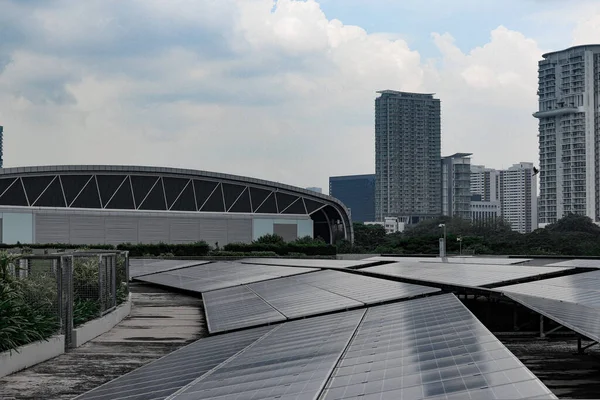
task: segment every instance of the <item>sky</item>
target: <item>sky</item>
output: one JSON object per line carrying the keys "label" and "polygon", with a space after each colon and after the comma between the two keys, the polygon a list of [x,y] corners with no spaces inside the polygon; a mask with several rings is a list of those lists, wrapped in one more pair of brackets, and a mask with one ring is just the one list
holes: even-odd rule
{"label": "sky", "polygon": [[575,45],[600,42],[600,1],[590,0],[279,0],[0,0],[0,125],[4,125],[4,166],[8,167],[32,165],[89,164],[143,165],[187,168],[256,177],[303,187],[320,186],[327,192],[329,176],[374,173],[374,101],[377,91],[387,89],[436,93],[442,104],[442,155],[463,152],[473,152],[472,163],[501,169],[522,161],[538,163],[537,122],[531,115],[537,108],[537,64],[543,53]]}

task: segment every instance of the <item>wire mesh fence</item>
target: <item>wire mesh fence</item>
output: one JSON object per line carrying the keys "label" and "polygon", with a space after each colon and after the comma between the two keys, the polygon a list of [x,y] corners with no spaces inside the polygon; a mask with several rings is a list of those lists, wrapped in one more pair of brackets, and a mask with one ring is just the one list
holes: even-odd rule
{"label": "wire mesh fence", "polygon": [[[6,254],[0,255],[0,263],[3,267],[0,273],[0,314],[4,322],[0,322],[0,341],[4,341],[5,345],[0,344],[0,351],[17,347],[29,337],[34,341],[60,333],[66,336],[65,344],[70,345],[72,330],[89,321],[109,313],[128,298],[128,254],[124,252],[87,252],[83,251],[50,255],[24,255],[18,256]],[[21,327],[10,329],[11,315],[15,318],[12,325],[20,321],[23,329],[30,327],[29,333],[24,330],[18,341],[8,342]],[[4,297],[10,305],[5,311],[1,307]],[[4,331],[2,323],[8,325]],[[42,334],[36,335],[37,330]]]}

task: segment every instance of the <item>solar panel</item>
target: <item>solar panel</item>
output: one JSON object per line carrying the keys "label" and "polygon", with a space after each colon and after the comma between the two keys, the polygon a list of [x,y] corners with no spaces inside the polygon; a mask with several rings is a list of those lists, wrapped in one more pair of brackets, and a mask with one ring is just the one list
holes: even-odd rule
{"label": "solar panel", "polygon": [[324,384],[351,338],[365,311],[360,310],[345,313],[290,322],[280,325],[263,338],[224,365],[180,391],[173,398],[178,400],[215,399],[223,400],[236,399],[316,399]]}
{"label": "solar panel", "polygon": [[402,263],[411,263],[418,262],[439,263],[466,264],[500,265],[509,265],[522,263],[532,260],[527,258],[516,258],[494,257],[448,257],[444,258],[436,257],[399,257],[375,256],[377,257],[372,257],[365,260],[376,261],[390,261]]}
{"label": "solar panel", "polygon": [[276,322],[285,321],[286,317],[276,310],[252,291],[245,286],[237,286],[203,293],[203,300],[205,307],[208,328],[210,333],[226,331],[239,328],[259,325]]}
{"label": "solar panel", "polygon": [[311,285],[336,294],[356,300],[365,304],[371,305],[387,301],[412,297],[441,291],[440,289],[425,286],[393,281],[370,277],[349,273],[334,271],[322,271],[315,273],[292,277],[286,279],[293,279],[299,283]]}
{"label": "solar panel", "polygon": [[321,271],[312,273],[270,280],[258,283],[213,291],[204,293],[204,304],[209,324],[209,332],[213,333],[253,326],[289,319],[336,311],[394,300],[403,299],[441,291],[440,289],[386,280],[337,271]]}
{"label": "solar panel", "polygon": [[377,260],[344,260],[322,259],[296,259],[274,258],[256,258],[254,259],[251,258],[242,260],[241,263],[252,264],[273,265],[284,266],[307,267],[316,268],[354,268],[373,264],[377,262]]}
{"label": "solar panel", "polygon": [[600,268],[600,260],[584,259],[574,259],[548,264],[548,266],[569,267],[592,268]]}
{"label": "solar panel", "polygon": [[533,310],[550,318],[571,329],[597,341],[600,341],[600,270],[578,274],[503,287],[499,289],[507,296]]}
{"label": "solar panel", "polygon": [[158,284],[165,286],[197,292],[202,292],[240,285],[243,284],[314,271],[314,269],[306,268],[286,267],[282,267],[263,265],[243,264],[234,262],[216,262],[208,264],[143,276],[136,278],[141,281]]}
{"label": "solar panel", "polygon": [[369,308],[352,341],[334,371],[321,398],[326,399],[421,399],[425,398],[446,399],[518,399],[535,397],[556,398],[518,359],[475,318],[455,296],[448,294]]}
{"label": "solar panel", "polygon": [[294,279],[286,278],[254,283],[246,285],[253,291],[274,308],[289,319],[319,314],[327,312],[349,309],[364,306],[361,302],[309,285],[296,282]]}
{"label": "solar panel", "polygon": [[486,265],[464,264],[430,263],[419,263],[412,265],[405,265],[401,263],[394,263],[361,269],[361,271],[375,272],[385,275],[413,279],[425,282],[431,282],[461,286],[491,286],[500,285],[504,282],[531,277],[536,277],[568,270],[572,268],[512,265]]}
{"label": "solar panel", "polygon": [[167,397],[199,377],[211,370],[251,344],[273,328],[264,327],[218,336],[201,339],[166,356],[132,372],[122,376],[76,398],[86,400],[112,400],[125,399],[129,400],[162,399]]}
{"label": "solar panel", "polygon": [[181,268],[209,263],[209,261],[191,260],[175,260],[141,259],[129,259],[129,265],[130,277],[136,277],[159,272],[163,272],[174,269]]}

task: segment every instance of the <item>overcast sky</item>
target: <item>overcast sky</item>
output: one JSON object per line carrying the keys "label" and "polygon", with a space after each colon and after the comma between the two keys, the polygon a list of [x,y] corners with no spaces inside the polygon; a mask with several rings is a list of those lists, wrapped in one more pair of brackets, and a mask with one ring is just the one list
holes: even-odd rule
{"label": "overcast sky", "polygon": [[0,0],[0,124],[5,126],[4,148],[5,166],[64,164],[132,164],[181,167],[251,176],[299,186],[322,186],[327,192],[328,176],[374,172],[374,92],[385,89],[435,92],[442,102],[442,153],[473,152],[473,162],[501,169],[522,161],[538,162],[536,109],[537,62],[543,53],[578,44],[600,42],[600,0],[305,0]]}

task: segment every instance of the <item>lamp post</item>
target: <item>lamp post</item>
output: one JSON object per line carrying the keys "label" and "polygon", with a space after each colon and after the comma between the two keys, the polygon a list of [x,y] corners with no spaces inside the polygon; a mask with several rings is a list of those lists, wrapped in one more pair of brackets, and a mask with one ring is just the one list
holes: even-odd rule
{"label": "lamp post", "polygon": [[443,245],[444,246],[440,247],[440,257],[446,257],[446,224],[439,224],[439,228],[443,228]]}
{"label": "lamp post", "polygon": [[461,257],[462,255],[462,237],[458,237],[457,240],[459,243],[459,253]]}

